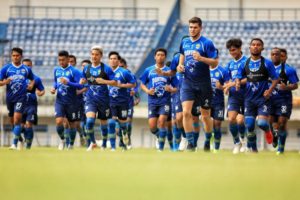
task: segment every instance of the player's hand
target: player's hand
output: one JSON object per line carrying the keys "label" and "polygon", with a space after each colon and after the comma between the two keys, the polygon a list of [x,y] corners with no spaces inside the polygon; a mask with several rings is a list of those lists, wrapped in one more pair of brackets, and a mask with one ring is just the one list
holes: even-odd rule
{"label": "player's hand", "polygon": [[158,75],[164,76],[164,72],[160,69],[162,68],[156,67],[156,69],[155,70]]}
{"label": "player's hand", "polygon": [[170,85],[166,85],[165,87],[165,91],[170,92],[172,92],[172,87]]}
{"label": "player's hand", "polygon": [[65,84],[63,85],[67,85],[68,81],[66,78],[61,77],[60,79],[60,83]]}
{"label": "player's hand", "polygon": [[185,71],[185,67],[183,65],[179,65],[177,66],[177,70],[179,73],[183,73]]}
{"label": "player's hand", "polygon": [[30,91],[33,89],[33,84],[30,84],[27,86],[27,90]]}
{"label": "player's hand", "polygon": [[102,78],[96,78],[95,81],[99,84],[104,84],[104,79]]}
{"label": "player's hand", "polygon": [[51,94],[55,94],[56,90],[55,88],[51,88],[50,91]]}
{"label": "player's hand", "polygon": [[240,80],[238,79],[236,79],[235,83],[236,91],[239,91],[240,89]]}
{"label": "player's hand", "polygon": [[279,90],[287,90],[287,85],[286,84],[282,82],[279,86]]}
{"label": "player's hand", "polygon": [[267,91],[266,89],[263,95],[265,98],[265,99],[269,99],[272,93],[272,92],[269,88]]}
{"label": "player's hand", "polygon": [[140,98],[138,98],[134,100],[134,104],[135,106],[139,104],[140,102]]}
{"label": "player's hand", "polygon": [[10,84],[10,83],[13,79],[10,77],[6,79],[4,79],[4,82],[6,85]]}
{"label": "player's hand", "polygon": [[87,80],[83,78],[81,78],[79,82],[81,85],[82,83],[82,85],[87,83]]}
{"label": "player's hand", "polygon": [[199,61],[203,60],[202,59],[202,57],[198,51],[193,51],[192,56],[193,54],[193,59]]}
{"label": "player's hand", "polygon": [[134,96],[135,95],[135,91],[133,90],[130,91],[130,96]]}
{"label": "player's hand", "polygon": [[152,95],[156,94],[155,93],[155,89],[153,88],[149,89],[147,92],[147,94]]}
{"label": "player's hand", "polygon": [[220,90],[223,90],[223,87],[221,83],[219,82],[221,81],[216,81],[216,88]]}

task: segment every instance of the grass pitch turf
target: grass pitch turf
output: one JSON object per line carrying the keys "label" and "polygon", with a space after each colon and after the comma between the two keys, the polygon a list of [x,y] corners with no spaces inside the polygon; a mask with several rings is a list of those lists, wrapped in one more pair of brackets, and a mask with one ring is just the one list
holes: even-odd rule
{"label": "grass pitch turf", "polygon": [[151,200],[168,199],[173,200],[182,199],[218,199],[222,200],[245,199],[299,200],[300,196],[300,154],[296,152],[287,152],[281,156],[276,156],[274,152],[261,152],[257,154],[244,154],[234,155],[229,151],[222,151],[217,154],[200,152],[195,153],[185,152],[171,152],[167,150],[160,153],[152,149],[135,149],[125,152],[118,150],[114,152],[96,150],[92,152],[87,152],[82,148],[69,151],[59,151],[55,148],[35,148],[29,151],[11,151],[6,148],[0,148],[0,200],[29,199],[55,200],[62,199],[126,199]]}

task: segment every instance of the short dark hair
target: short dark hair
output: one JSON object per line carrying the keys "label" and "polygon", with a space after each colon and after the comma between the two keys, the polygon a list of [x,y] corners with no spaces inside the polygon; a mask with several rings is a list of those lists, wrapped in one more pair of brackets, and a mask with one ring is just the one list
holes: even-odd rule
{"label": "short dark hair", "polygon": [[155,51],[154,55],[155,55],[159,52],[163,52],[165,55],[166,57],[167,55],[167,50],[163,48],[157,48]]}
{"label": "short dark hair", "polygon": [[122,64],[123,62],[125,66],[127,66],[127,62],[125,58],[121,58],[120,61]]}
{"label": "short dark hair", "polygon": [[60,50],[58,54],[59,58],[60,56],[69,57],[69,55],[68,51],[62,50],[61,51]]}
{"label": "short dark hair", "polygon": [[280,52],[286,54],[287,55],[288,54],[286,49],[284,48],[280,48]]}
{"label": "short dark hair", "polygon": [[226,48],[229,49],[232,47],[239,48],[243,47],[242,46],[242,40],[239,38],[233,38],[229,39],[226,43]]}
{"label": "short dark hair", "polygon": [[32,64],[32,60],[28,58],[26,58],[21,61],[23,62],[31,62]]}
{"label": "short dark hair", "polygon": [[86,59],[80,62],[82,63],[80,64],[85,63],[92,64],[92,62],[88,59]]}
{"label": "short dark hair", "polygon": [[113,51],[109,52],[109,54],[108,58],[109,58],[113,55],[116,55],[119,61],[121,58],[121,57],[117,51]]}
{"label": "short dark hair", "polygon": [[11,50],[11,54],[14,52],[16,52],[20,54],[22,57],[23,55],[23,49],[22,49],[19,47],[13,47]]}
{"label": "short dark hair", "polygon": [[70,56],[69,54],[69,58],[74,58],[76,64],[77,62],[76,56],[71,54]]}
{"label": "short dark hair", "polygon": [[201,27],[202,26],[202,22],[201,18],[197,17],[194,17],[190,19],[189,22],[190,23],[194,23],[192,24],[196,23]]}
{"label": "short dark hair", "polygon": [[250,44],[254,41],[259,41],[262,45],[263,47],[264,45],[264,43],[262,39],[260,38],[252,38],[250,42]]}

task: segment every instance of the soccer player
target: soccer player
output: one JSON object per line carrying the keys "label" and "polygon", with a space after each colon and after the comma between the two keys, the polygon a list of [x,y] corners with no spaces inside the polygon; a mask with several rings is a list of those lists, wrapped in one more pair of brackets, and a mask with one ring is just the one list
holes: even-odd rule
{"label": "soccer player", "polygon": [[140,76],[141,84],[141,88],[144,92],[148,94],[148,116],[149,120],[148,121],[150,130],[155,136],[159,138],[159,151],[162,151],[164,148],[165,140],[167,133],[167,119],[170,112],[170,103],[171,93],[176,91],[176,79],[172,79],[171,77],[166,76],[158,75],[155,68],[159,68],[164,71],[168,71],[170,70],[166,65],[165,67],[165,62],[167,54],[167,50],[161,48],[155,49],[155,60],[156,64],[145,69],[144,73]]}
{"label": "soccer player", "polygon": [[[263,51],[264,47],[264,42],[259,38],[253,38],[250,43],[250,47],[249,47],[251,56],[247,59],[243,66],[239,68],[238,74],[236,80],[236,90],[240,89],[241,84],[246,84],[245,95],[245,122],[247,129],[247,139],[252,152],[257,152],[257,145],[255,129],[255,121],[257,116],[257,124],[265,133],[267,143],[271,145],[273,138],[272,133],[270,129],[270,125],[268,120],[269,114],[269,99],[272,92],[276,86],[278,82],[278,76],[275,71],[273,63],[269,60],[261,56],[261,52]],[[272,84],[269,88],[268,84],[268,80],[270,77],[272,80]],[[242,78],[246,76],[246,80]]]}
{"label": "soccer player", "polygon": [[[30,68],[25,65],[21,63],[23,54],[23,50],[19,47],[15,47],[11,49],[11,58],[12,62],[2,67],[0,73],[0,86],[6,85],[6,94],[7,108],[9,112],[8,114],[14,126],[13,129],[14,138],[10,149],[14,150],[17,149],[17,144],[21,135],[21,127],[22,115],[26,101],[27,94],[27,90],[32,90],[35,82],[34,80],[34,76]],[[27,80],[31,80],[28,85]]]}
{"label": "soccer player", "polygon": [[[61,141],[59,145],[59,150],[63,150],[65,147],[65,142],[70,139],[70,135],[76,135],[76,126],[75,122],[77,118],[77,104],[73,102],[77,100],[77,95],[76,91],[82,89],[82,85],[79,82],[81,77],[81,73],[73,67],[69,65],[69,53],[63,50],[58,53],[58,60],[59,66],[54,68],[54,83],[53,87],[50,92],[54,95],[57,91],[55,106],[56,129]],[[64,137],[64,125],[63,127],[64,118],[67,119],[70,126],[70,130]],[[73,148],[70,144],[67,148]]]}
{"label": "soccer player", "polygon": [[113,51],[109,53],[109,64],[115,74],[114,80],[118,83],[114,86],[109,86],[110,107],[111,111],[112,118],[108,122],[108,137],[110,141],[111,148],[114,150],[116,147],[115,142],[116,144],[116,121],[118,121],[120,125],[120,140],[124,143],[120,146],[126,151],[128,143],[127,124],[127,119],[129,106],[130,96],[130,92],[127,90],[135,87],[136,81],[128,70],[122,67],[119,67],[121,57],[118,52]]}
{"label": "soccer player", "polygon": [[183,39],[180,46],[180,57],[179,64],[176,70],[184,74],[184,77],[181,89],[181,98],[183,110],[183,124],[188,142],[190,146],[191,151],[195,151],[195,141],[194,143],[195,134],[193,128],[193,120],[191,112],[194,102],[199,102],[201,107],[200,109],[202,120],[204,124],[205,136],[206,137],[205,141],[204,150],[209,152],[210,148],[210,142],[212,130],[212,120],[210,114],[212,92],[209,66],[216,67],[218,64],[216,48],[211,40],[201,35],[202,25],[202,21],[199,17],[194,17],[189,20],[189,32],[190,38]]}
{"label": "soccer player", "polygon": [[218,152],[220,147],[221,139],[222,135],[221,128],[222,121],[224,121],[224,111],[225,107],[224,100],[224,91],[223,93],[224,88],[224,84],[229,81],[229,76],[228,71],[224,68],[222,66],[218,65],[219,66],[215,67],[210,66],[210,75],[212,84],[213,92],[212,102],[211,115],[213,119],[213,123],[214,143],[214,152]]}
{"label": "soccer player", "polygon": [[[38,117],[37,113],[38,107],[37,96],[41,97],[45,94],[45,90],[42,81],[39,77],[34,74],[34,85],[32,89],[32,90],[27,91],[27,95],[26,102],[23,113],[22,118],[22,122],[24,125],[24,133],[26,144],[26,149],[30,149],[31,147],[34,136],[33,125],[37,125],[38,121]],[[23,59],[22,63],[32,69],[33,65],[31,60],[29,59]],[[30,83],[29,79],[27,83]]]}
{"label": "soccer player", "polygon": [[[231,55],[232,59],[227,65],[226,68],[229,73],[230,78],[229,82],[224,85],[224,93],[227,94],[229,93],[227,110],[228,108],[229,129],[232,135],[234,144],[233,154],[236,154],[240,152],[244,152],[246,150],[245,143],[245,134],[244,113],[244,103],[245,85],[242,85],[239,91],[236,91],[235,84],[235,80],[237,76],[239,68],[244,65],[244,63],[247,59],[247,57],[243,55],[242,50],[242,40],[238,38],[231,38],[226,43],[226,47]],[[247,77],[242,77],[243,79]]]}
{"label": "soccer player", "polygon": [[136,86],[133,88],[131,88],[129,89],[130,95],[129,107],[128,112],[127,122],[128,140],[129,138],[127,148],[130,149],[132,148],[132,142],[131,138],[132,132],[132,125],[134,109],[134,106],[138,105],[140,101],[139,89],[139,85],[135,76],[128,68],[126,60],[123,58],[121,58],[120,61],[120,66],[123,67],[128,70],[132,75],[135,80]]}
{"label": "soccer player", "polygon": [[[114,86],[118,83],[114,79],[115,74],[109,66],[101,62],[103,55],[103,50],[100,46],[95,46],[91,48],[91,57],[92,65],[88,65],[84,67],[83,73],[83,77],[84,77],[81,81],[82,84],[88,84],[89,88],[86,94],[85,112],[86,114],[86,129],[87,139],[91,141],[87,151],[91,151],[97,147],[95,139],[94,131],[95,119],[97,114],[98,119],[100,119],[101,129],[102,135],[107,136],[108,132],[107,120],[111,117],[109,99],[109,94],[108,85]],[[103,140],[103,145],[105,144]]]}
{"label": "soccer player", "polygon": [[[275,69],[280,81],[277,86],[274,90],[270,98],[271,102],[271,107],[270,112],[271,116],[270,119],[270,123],[277,122],[276,132],[278,131],[278,144],[277,154],[282,154],[284,151],[285,143],[287,135],[287,122],[290,117],[292,110],[292,92],[290,91],[297,89],[299,80],[295,69],[285,64],[285,60],[283,59],[284,62],[281,61],[281,50],[276,47],[271,50],[271,57],[272,61],[275,66]],[[274,135],[277,136],[277,134]]]}

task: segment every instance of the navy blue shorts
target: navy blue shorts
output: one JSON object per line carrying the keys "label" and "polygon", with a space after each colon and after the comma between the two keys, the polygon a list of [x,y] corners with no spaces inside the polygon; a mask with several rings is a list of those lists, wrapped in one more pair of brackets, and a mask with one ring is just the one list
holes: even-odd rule
{"label": "navy blue shorts", "polygon": [[37,125],[38,121],[37,110],[37,105],[25,105],[24,110],[22,116],[22,123],[30,122],[35,125]]}
{"label": "navy blue shorts", "polygon": [[202,108],[206,109],[210,109],[211,108],[212,94],[213,96],[211,84],[210,83],[200,84],[196,86],[194,85],[192,86],[183,82],[180,93],[181,97],[180,95],[181,102],[187,101],[191,101],[198,102],[198,103]]}
{"label": "navy blue shorts", "polygon": [[270,115],[277,117],[282,116],[287,117],[289,119],[291,115],[292,111],[292,102],[289,100],[285,101],[271,101],[270,104]]}
{"label": "navy blue shorts", "polygon": [[128,116],[127,117],[131,119],[133,118],[134,108],[133,106],[130,106],[127,113]]}
{"label": "navy blue shorts", "polygon": [[106,120],[110,118],[111,118],[111,113],[109,103],[100,102],[90,101],[86,101],[85,108],[85,113],[89,112],[93,112],[98,114],[97,118],[101,120]]}
{"label": "navy blue shorts", "polygon": [[225,110],[224,106],[225,108],[224,104],[218,104],[216,105],[212,105],[211,112],[211,117],[215,120],[224,121],[224,108]]}
{"label": "navy blue shorts", "polygon": [[201,107],[199,103],[200,102],[197,102],[195,101],[193,105],[191,113],[193,115],[191,116],[198,117],[201,115],[200,109]]}
{"label": "navy blue shorts", "polygon": [[266,101],[259,101],[255,102],[249,101],[245,101],[245,108],[244,115],[246,116],[250,116],[255,117],[259,115],[265,116],[269,116],[269,111],[270,105],[268,100],[264,100]]}
{"label": "navy blue shorts", "polygon": [[21,99],[16,102],[7,102],[7,106],[8,112],[9,117],[13,117],[13,116],[15,112],[22,113],[24,112],[25,104],[26,104],[24,99]]}
{"label": "navy blue shorts", "polygon": [[243,115],[244,113],[244,99],[238,96],[229,96],[228,100],[228,104],[227,109],[229,111],[236,111],[238,113]]}
{"label": "navy blue shorts", "polygon": [[73,122],[77,120],[77,111],[78,109],[76,104],[64,104],[56,102],[55,105],[55,116],[56,118],[61,117],[66,117],[69,122]]}
{"label": "navy blue shorts", "polygon": [[148,118],[157,118],[161,115],[164,115],[169,116],[170,114],[170,105],[156,105],[148,104]]}
{"label": "navy blue shorts", "polygon": [[110,105],[111,113],[112,117],[116,117],[121,120],[126,120],[128,116],[128,105],[126,104],[122,105]]}

